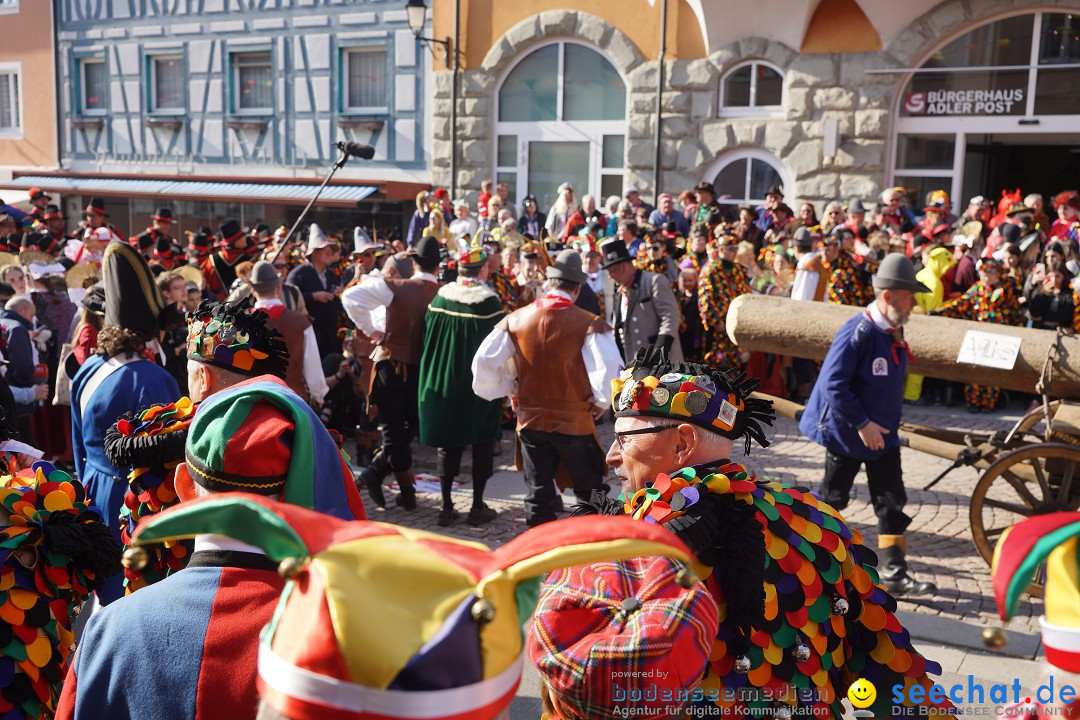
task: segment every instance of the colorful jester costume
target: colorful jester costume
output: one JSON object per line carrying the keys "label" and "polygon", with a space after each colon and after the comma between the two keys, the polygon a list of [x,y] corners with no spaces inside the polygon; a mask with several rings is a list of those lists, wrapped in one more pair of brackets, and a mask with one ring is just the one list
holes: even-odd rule
{"label": "colorful jester costume", "polygon": [[490,720],[512,702],[521,677],[524,648],[521,625],[535,610],[540,576],[558,568],[638,557],[663,556],[680,562],[684,588],[696,587],[699,581],[684,570],[691,557],[682,541],[659,528],[618,518],[564,519],[527,531],[493,551],[484,545],[382,523],[344,521],[258,496],[237,493],[184,503],[155,517],[138,528],[135,543],[156,542],[203,532],[223,535],[261,549],[288,582],[258,642],[257,687],[264,703],[285,717],[308,720],[390,720],[400,718],[439,720]]}
{"label": "colorful jester costume", "polygon": [[[135,412],[127,412],[106,432],[105,451],[110,461],[119,468],[130,468],[127,478],[129,489],[120,512],[121,540],[127,549],[137,525],[144,519],[178,503],[179,499],[174,488],[174,469],[183,461],[187,432],[197,407],[185,396],[174,403],[154,405]],[[193,548],[193,539],[147,546],[148,560],[142,568],[127,567],[124,572],[125,594],[129,594],[186,567]]]}
{"label": "colorful jester costume", "polygon": [[[776,717],[788,716],[796,707],[819,717],[842,717],[841,699],[854,679],[865,678],[879,687],[933,685],[925,673],[940,674],[940,666],[924,659],[912,646],[909,635],[895,616],[896,602],[878,583],[875,553],[864,546],[859,532],[847,526],[840,514],[811,491],[756,479],[740,464],[722,460],[661,475],[634,493],[602,508],[668,527],[695,552],[702,566],[695,568],[718,601],[721,621],[702,688],[726,713],[759,715],[771,708]],[[718,372],[705,365],[668,363],[662,354],[643,353],[612,383],[616,416],[654,417],[696,424],[730,439],[767,446],[762,424],[772,424],[771,403],[750,396],[758,382],[745,376]],[[877,718],[892,716],[889,693],[880,693],[871,709]]]}
{"label": "colorful jester costume", "polygon": [[[982,322],[1022,327],[1024,323],[1015,289],[1013,282],[1004,281],[995,286],[988,285],[984,280],[980,280],[961,296],[946,303],[928,314]],[[981,409],[992,410],[996,408],[1000,392],[998,388],[989,386],[968,384],[964,388],[965,401],[969,409],[976,410]],[[983,259],[980,266],[995,265],[1001,268],[999,261]]]}
{"label": "colorful jester costume", "polygon": [[722,259],[707,264],[700,277],[698,288],[698,308],[704,331],[704,360],[710,365],[717,368],[742,368],[740,353],[723,328],[730,303],[736,297],[753,291],[746,272],[738,263]]}
{"label": "colorful jester costume", "polygon": [[828,278],[826,288],[826,298],[828,303],[857,306],[864,307],[874,300],[874,291],[867,278],[868,274],[851,255],[841,249],[836,261],[825,263]]}
{"label": "colorful jester costume", "polygon": [[501,269],[491,273],[490,278],[490,283],[492,288],[498,297],[502,306],[503,311],[508,313],[516,309],[517,297],[517,287],[516,280]]}
{"label": "colorful jester costume", "polygon": [[120,548],[80,483],[47,462],[36,462],[31,469],[0,479],[0,502],[4,519],[0,534],[0,716],[6,719],[52,717],[75,642],[70,628],[78,609],[102,580],[120,570]]}

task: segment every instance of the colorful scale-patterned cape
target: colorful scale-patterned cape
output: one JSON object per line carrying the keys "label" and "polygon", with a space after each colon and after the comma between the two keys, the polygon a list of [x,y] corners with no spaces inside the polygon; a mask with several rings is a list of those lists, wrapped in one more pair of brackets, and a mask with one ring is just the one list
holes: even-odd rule
{"label": "colorful scale-patterned cape", "polygon": [[858,306],[865,306],[874,300],[874,292],[866,272],[847,252],[841,251],[834,263],[825,263],[828,275],[826,290],[827,303]]}
{"label": "colorful scale-patterned cape", "polygon": [[738,350],[721,328],[726,318],[728,308],[732,300],[736,297],[753,291],[746,272],[738,263],[717,260],[709,263],[701,274],[698,286],[698,307],[705,333],[705,361],[711,366],[722,369],[737,368],[741,367]]}
{"label": "colorful scale-patterned cape", "polygon": [[[125,414],[106,433],[105,444],[106,454],[116,467],[130,469],[127,479],[129,485],[120,514],[121,540],[127,549],[138,524],[145,519],[179,503],[174,484],[174,470],[184,459],[184,446],[188,430],[197,406],[185,397],[174,403],[153,406]],[[147,545],[148,563],[142,569],[124,568],[125,594],[129,594],[186,567],[193,548],[193,540],[187,539]]]}
{"label": "colorful scale-patterned cape", "polygon": [[[880,689],[872,709],[875,717],[890,717],[892,686],[933,685],[926,673],[941,674],[940,666],[920,656],[895,614],[896,602],[878,583],[875,553],[863,546],[860,532],[848,527],[839,513],[815,494],[775,482],[758,481],[737,463],[726,463],[714,468],[685,468],[669,476],[662,475],[631,497],[622,496],[623,510],[635,518],[668,526],[696,551],[702,566],[696,568],[719,604],[721,622],[702,688],[719,694],[718,703],[734,718],[746,708],[766,708],[778,702],[800,707],[812,707],[813,717],[842,717],[841,699],[852,682],[863,677]],[[737,510],[720,523],[719,536],[728,544],[703,548],[688,521],[701,512],[720,512],[726,503]],[[759,688],[757,698],[739,699],[738,689]],[[738,569],[738,578],[726,577],[748,556],[752,564]],[[737,664],[748,659],[750,667],[742,672]],[[752,591],[755,584],[763,589],[760,596]],[[764,549],[754,549],[764,535]]]}
{"label": "colorful scale-patterned cape", "polygon": [[1015,284],[1011,282],[1002,282],[998,287],[990,287],[980,280],[959,297],[947,302],[929,314],[953,318],[1016,326],[1024,324],[1015,288]]}
{"label": "colorful scale-patterned cape", "polygon": [[35,462],[32,469],[0,479],[0,502],[5,520],[0,528],[0,719],[52,717],[74,647],[71,623],[79,608],[104,578],[120,570],[120,549],[80,483],[47,462]]}

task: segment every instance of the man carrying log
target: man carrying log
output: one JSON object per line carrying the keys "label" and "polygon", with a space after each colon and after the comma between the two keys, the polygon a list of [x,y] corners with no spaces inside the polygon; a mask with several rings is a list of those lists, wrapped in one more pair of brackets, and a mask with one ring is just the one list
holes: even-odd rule
{"label": "man carrying log", "polygon": [[852,485],[860,466],[865,465],[871,499],[878,521],[878,545],[882,555],[881,582],[894,595],[916,595],[936,592],[934,583],[916,581],[907,571],[905,531],[912,519],[902,511],[907,499],[901,469],[899,430],[907,365],[912,356],[903,336],[903,327],[915,306],[914,293],[930,291],[915,278],[914,266],[906,256],[892,253],[883,260],[873,282],[876,298],[867,308],[844,323],[831,345],[799,425],[803,434],[826,449],[825,472],[820,494],[831,505],[841,511],[849,504]]}

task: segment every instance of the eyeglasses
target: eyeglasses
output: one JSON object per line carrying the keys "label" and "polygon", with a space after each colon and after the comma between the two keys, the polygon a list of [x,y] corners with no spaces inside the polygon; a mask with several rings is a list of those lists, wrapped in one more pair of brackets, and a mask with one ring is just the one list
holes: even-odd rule
{"label": "eyeglasses", "polygon": [[663,246],[658,245],[648,246],[649,251],[658,252],[664,250]]}
{"label": "eyeglasses", "polygon": [[832,215],[836,215],[841,214],[841,211],[837,210],[832,210],[834,211],[829,211],[829,214]]}
{"label": "eyeglasses", "polygon": [[670,430],[676,429],[678,426],[663,426],[659,427],[652,427],[635,430],[621,432],[617,431],[613,435],[621,451],[624,447],[624,442],[626,437],[638,435],[654,434]]}
{"label": "eyeglasses", "polygon": [[276,270],[280,270],[287,269],[288,266],[284,264],[274,264],[273,266]]}

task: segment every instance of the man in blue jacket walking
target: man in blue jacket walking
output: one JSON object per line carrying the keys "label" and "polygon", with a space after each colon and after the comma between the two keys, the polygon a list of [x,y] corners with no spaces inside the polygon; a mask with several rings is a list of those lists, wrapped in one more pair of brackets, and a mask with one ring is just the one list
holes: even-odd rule
{"label": "man in blue jacket walking", "polygon": [[825,472],[820,494],[839,511],[847,506],[855,476],[861,466],[865,465],[871,499],[878,521],[881,581],[893,595],[916,595],[936,592],[934,583],[916,581],[907,571],[905,531],[912,519],[902,511],[907,499],[901,469],[899,429],[907,364],[912,357],[901,331],[915,306],[914,293],[930,291],[916,279],[912,262],[902,254],[890,254],[883,260],[873,280],[876,300],[842,326],[830,348],[799,425],[804,435],[826,449]]}

